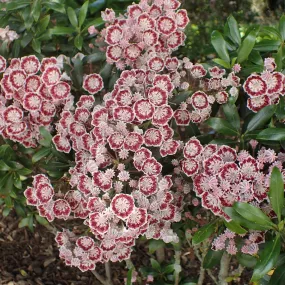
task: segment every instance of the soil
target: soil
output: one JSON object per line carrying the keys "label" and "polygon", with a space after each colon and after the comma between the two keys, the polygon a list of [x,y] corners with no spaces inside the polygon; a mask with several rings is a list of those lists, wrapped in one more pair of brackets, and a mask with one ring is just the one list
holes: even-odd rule
{"label": "soil", "polygon": [[[76,268],[66,266],[60,259],[58,255],[58,249],[54,239],[54,234],[49,231],[45,226],[37,225],[33,233],[27,228],[18,228],[19,220],[16,215],[11,214],[7,217],[2,217],[0,212],[0,285],[92,285],[99,285],[101,284],[94,276],[91,272],[82,272]],[[200,265],[195,256],[191,247],[184,249],[181,260],[181,264],[183,268],[183,274],[187,276],[198,276]],[[142,266],[149,266],[150,257],[145,244],[139,242],[132,254],[132,260],[137,270]],[[124,278],[127,276],[127,270],[124,262],[120,263],[111,264],[114,285],[121,285],[125,284]],[[249,277],[248,272],[244,272],[241,280],[228,284],[248,284],[243,281]],[[105,273],[104,265],[98,263],[96,270],[99,274],[104,275]],[[170,260],[173,255],[173,250],[166,250],[166,259]],[[208,276],[203,284],[207,285],[214,285],[213,281]],[[216,277],[218,275],[218,268],[213,272]]]}

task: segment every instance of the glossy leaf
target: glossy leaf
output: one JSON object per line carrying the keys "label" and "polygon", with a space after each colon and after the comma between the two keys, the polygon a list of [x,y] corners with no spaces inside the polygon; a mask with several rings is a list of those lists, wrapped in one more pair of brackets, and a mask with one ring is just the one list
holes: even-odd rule
{"label": "glossy leaf", "polygon": [[153,239],[149,241],[148,245],[149,253],[152,254],[157,250],[161,248],[164,248],[165,247],[165,243],[161,240],[157,240]]}
{"label": "glossy leaf", "polygon": [[285,99],[284,97],[280,97],[280,100],[278,106],[277,104],[276,115],[277,119],[283,121],[281,120],[285,120]]}
{"label": "glossy leaf", "polygon": [[285,274],[284,265],[277,267],[274,272],[270,279],[269,285],[284,285],[285,283]]}
{"label": "glossy leaf", "polygon": [[224,212],[234,221],[244,227],[248,229],[264,231],[264,230],[268,230],[268,227],[263,225],[258,224],[250,221],[241,216],[234,208],[230,207],[227,207],[223,208]]}
{"label": "glossy leaf", "polygon": [[254,46],[254,50],[263,52],[270,51],[277,51],[281,44],[281,41],[279,40],[273,40],[265,39],[263,40],[262,40]]}
{"label": "glossy leaf", "polygon": [[78,19],[79,23],[79,27],[81,27],[84,22],[85,21],[88,9],[89,1],[86,1],[82,6],[80,10]]}
{"label": "glossy leaf", "polygon": [[66,11],[64,5],[59,3],[53,2],[49,0],[45,1],[44,0],[44,5],[49,9],[56,11],[63,14],[66,14]]}
{"label": "glossy leaf", "polygon": [[236,105],[228,103],[223,105],[223,110],[227,120],[239,133],[240,127],[240,118],[237,109]]}
{"label": "glossy leaf", "polygon": [[241,43],[241,38],[238,25],[236,19],[231,15],[230,15],[227,20],[227,22],[225,28],[225,33],[235,44],[240,45]]}
{"label": "glossy leaf", "polygon": [[251,279],[251,281],[255,281],[255,282],[261,279],[269,270],[273,268],[277,261],[278,257],[280,253],[281,246],[280,237],[278,234],[273,240],[267,243],[266,244],[264,249],[261,253],[258,261],[254,269],[253,275]]}
{"label": "glossy leaf", "polygon": [[82,36],[79,34],[75,37],[74,42],[74,44],[77,49],[81,51],[82,50],[83,40]]}
{"label": "glossy leaf", "polygon": [[253,256],[246,254],[240,253],[239,252],[236,256],[239,263],[244,266],[250,268],[254,268],[257,262],[257,258]]}
{"label": "glossy leaf", "polygon": [[50,30],[51,34],[54,35],[62,35],[71,34],[75,31],[74,28],[70,27],[64,27],[59,26],[55,27],[51,29]]}
{"label": "glossy leaf", "polygon": [[12,1],[7,3],[6,8],[7,11],[10,11],[24,8],[30,5],[31,3],[30,1],[24,0],[18,0],[16,1]]}
{"label": "glossy leaf", "polygon": [[194,245],[200,243],[211,236],[215,230],[215,223],[212,222],[212,223],[207,224],[200,228],[193,236],[192,241]]}
{"label": "glossy leaf", "polygon": [[270,184],[269,197],[271,205],[278,218],[279,223],[281,220],[281,215],[284,204],[284,184],[283,177],[279,169],[275,166],[272,171],[270,179]]}
{"label": "glossy leaf", "polygon": [[214,62],[220,65],[225,68],[230,68],[231,67],[230,63],[227,62],[219,58],[215,58],[214,60],[213,58],[213,62]]}
{"label": "glossy leaf", "polygon": [[244,61],[248,59],[248,57],[252,50],[255,44],[257,33],[258,35],[259,28],[254,27],[251,31],[245,38],[242,42],[242,43],[238,52],[237,61],[238,63],[242,63]]}
{"label": "glossy leaf", "polygon": [[285,140],[285,128],[268,128],[260,132],[257,136],[257,140],[263,140],[278,141]]}
{"label": "glossy leaf", "polygon": [[233,232],[237,233],[238,234],[243,234],[248,233],[246,232],[248,231],[243,228],[236,222],[232,220],[232,221],[229,222],[225,221],[224,222],[225,226],[230,230]]}
{"label": "glossy leaf", "polygon": [[49,24],[50,20],[50,15],[47,15],[41,19],[38,23],[36,27],[36,31],[35,35],[38,36],[42,34],[44,32],[45,32]]}
{"label": "glossy leaf", "polygon": [[32,7],[31,14],[36,22],[37,22],[40,16],[41,12],[41,0],[34,0],[33,3]]}
{"label": "glossy leaf", "polygon": [[73,27],[77,28],[78,26],[78,20],[75,12],[73,8],[69,7],[67,9],[67,14],[70,22]]}
{"label": "glossy leaf", "polygon": [[227,121],[225,119],[217,118],[211,118],[207,120],[206,123],[218,133],[219,133],[232,136],[237,136],[238,134],[237,130]]}
{"label": "glossy leaf", "polygon": [[255,114],[249,122],[247,126],[247,132],[248,132],[264,127],[264,126],[270,119],[274,114],[276,109],[276,106],[270,105],[271,106],[267,106]]}
{"label": "glossy leaf", "polygon": [[284,42],[285,38],[285,15],[282,15],[279,21],[279,31]]}
{"label": "glossy leaf", "polygon": [[36,220],[39,224],[44,225],[44,226],[49,224],[47,220],[45,218],[38,215],[35,215]]}
{"label": "glossy leaf", "polygon": [[151,258],[151,260],[150,260],[152,268],[158,271],[160,271],[161,268],[160,265],[155,259]]}
{"label": "glossy leaf", "polygon": [[221,33],[217,31],[213,31],[212,35],[211,36],[211,42],[220,58],[226,62],[230,62],[230,58],[226,47],[226,42],[223,37]]}
{"label": "glossy leaf", "polygon": [[49,148],[43,148],[41,149],[33,155],[32,160],[33,163],[35,163],[43,158],[47,156],[51,153],[51,149]]}
{"label": "glossy leaf", "polygon": [[40,129],[39,127],[40,133],[43,138],[43,139],[40,140],[40,144],[46,147],[49,147],[51,145],[52,139],[52,135],[48,132],[50,131],[47,131],[45,127],[41,126]]}
{"label": "glossy leaf", "polygon": [[203,261],[203,268],[208,269],[210,269],[219,264],[221,259],[224,252],[223,250],[216,251],[209,249]]}
{"label": "glossy leaf", "polygon": [[233,207],[237,213],[238,213],[244,218],[251,222],[261,225],[268,228],[268,229],[272,229],[275,225],[266,214],[265,214],[258,208],[250,204],[241,202],[235,202],[233,206]]}

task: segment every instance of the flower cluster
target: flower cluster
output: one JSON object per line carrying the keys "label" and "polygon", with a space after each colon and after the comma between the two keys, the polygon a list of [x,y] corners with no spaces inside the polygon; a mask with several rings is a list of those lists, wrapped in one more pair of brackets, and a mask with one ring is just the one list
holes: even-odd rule
{"label": "flower cluster", "polygon": [[184,43],[185,37],[184,30],[189,21],[186,10],[178,9],[181,3],[176,0],[157,0],[147,1],[143,0],[138,4],[129,5],[126,15],[115,18],[115,14],[113,10],[109,9],[102,13],[102,17],[107,23],[107,28],[102,31],[101,34],[108,46],[106,53],[108,63],[116,63],[117,69],[124,69],[126,65],[136,68],[140,68],[153,70],[157,72],[163,70],[167,63],[166,61],[174,50]]}
{"label": "flower cluster", "polygon": [[246,80],[243,86],[244,90],[249,96],[247,103],[248,108],[254,112],[257,112],[263,108],[269,105],[274,105],[278,104],[280,100],[280,96],[284,96],[285,92],[284,86],[285,80],[284,75],[280,72],[273,71],[276,69],[276,64],[273,58],[266,58],[264,61],[264,71],[260,74],[255,73],[250,75]]}
{"label": "flower cluster", "polygon": [[[210,117],[213,103],[223,104],[227,103],[230,96],[235,97],[238,95],[240,83],[240,78],[236,75],[240,70],[239,65],[234,66],[233,71],[226,76],[226,71],[215,66],[211,68],[207,71],[201,64],[193,64],[188,58],[184,58],[177,67],[178,71],[172,74],[173,81],[176,87],[180,87],[182,89],[189,89],[189,85],[192,90],[197,90],[184,102],[181,103],[179,108],[175,112],[174,117],[176,121],[177,125],[186,126],[188,125],[190,121],[194,123],[201,123]],[[209,74],[210,78],[205,77]],[[190,81],[191,85],[187,82]]]}
{"label": "flower cluster", "polygon": [[[264,243],[265,241],[265,234],[264,232],[254,231],[250,231],[250,233],[242,235],[240,235],[230,231],[230,230],[226,229],[223,234],[219,235],[212,243],[212,249],[217,251],[218,250],[223,250],[225,249],[227,253],[231,255],[235,255],[239,252],[243,253],[244,254],[255,255],[258,253],[259,249],[259,244]],[[236,240],[240,237],[242,237],[242,245]]]}
{"label": "flower cluster", "polygon": [[237,154],[236,150],[228,146],[219,146],[210,144],[203,147],[197,139],[191,138],[185,145],[183,151],[184,158],[180,163],[182,172],[193,179],[194,190],[199,197],[201,197],[203,207],[210,210],[216,215],[222,216],[229,220],[229,218],[224,212],[222,208],[232,206],[234,202],[245,202],[252,203],[257,205],[266,199],[269,186],[269,180],[271,172],[276,165],[285,176],[285,171],[282,165],[282,161],[280,161],[273,150],[263,148],[259,151],[256,159],[250,155],[247,151],[242,151]]}
{"label": "flower cluster", "polygon": [[73,104],[73,97],[70,93],[71,86],[67,83],[59,67],[58,68],[56,58],[45,58],[40,62],[37,57],[32,55],[24,57],[20,59],[16,58],[12,59],[8,68],[6,66],[6,62],[4,58],[0,56],[0,71],[4,73],[1,82],[0,113],[0,132],[3,137],[19,142],[26,147],[36,147],[40,137],[39,126],[50,126],[55,116],[59,116],[63,109],[69,109]]}
{"label": "flower cluster", "polygon": [[4,28],[0,28],[0,37],[2,41],[6,41],[11,42],[19,38],[19,36],[14,30],[10,30],[10,28],[11,27],[7,26]]}

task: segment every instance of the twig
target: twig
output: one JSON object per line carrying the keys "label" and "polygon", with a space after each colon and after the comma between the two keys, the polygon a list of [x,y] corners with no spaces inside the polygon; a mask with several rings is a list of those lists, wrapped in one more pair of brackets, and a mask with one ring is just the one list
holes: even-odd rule
{"label": "twig", "polygon": [[107,280],[108,284],[112,285],[113,284],[112,279],[112,274],[109,260],[108,262],[105,263],[105,268]]}
{"label": "twig", "polygon": [[108,281],[105,280],[103,276],[102,276],[97,272],[94,270],[91,271],[93,275],[97,278],[97,280],[101,282],[101,284],[105,285],[109,285]]}
{"label": "twig", "polygon": [[181,271],[181,267],[180,263],[181,259],[181,250],[175,250],[175,262],[174,269],[175,281],[174,285],[179,285],[179,275]]}
{"label": "twig", "polygon": [[229,269],[231,256],[227,253],[225,252],[222,257],[220,264],[219,279],[219,285],[228,285],[228,284],[225,279],[228,277],[228,273]]}
{"label": "twig", "polygon": [[158,248],[156,251],[156,254],[157,260],[160,264],[165,261],[165,251],[163,247],[160,247],[162,248]]}

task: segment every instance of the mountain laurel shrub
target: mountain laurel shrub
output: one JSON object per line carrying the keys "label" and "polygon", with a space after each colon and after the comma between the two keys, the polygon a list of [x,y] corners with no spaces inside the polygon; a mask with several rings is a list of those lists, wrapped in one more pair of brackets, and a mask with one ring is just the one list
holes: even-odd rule
{"label": "mountain laurel shrub", "polygon": [[[22,217],[19,227],[28,226],[33,232],[36,222],[46,226],[62,219],[55,238],[59,248],[59,255],[67,266],[77,267],[82,271],[91,271],[104,284],[112,284],[109,262],[125,261],[129,270],[126,282],[162,284],[203,284],[206,273],[215,284],[223,284],[238,279],[246,267],[252,271],[251,281],[256,284],[284,284],[284,248],[285,114],[285,77],[283,73],[285,29],[285,16],[281,17],[278,27],[250,26],[242,38],[236,19],[230,15],[222,31],[213,31],[210,39],[218,57],[206,63],[192,62],[178,50],[186,41],[185,30],[190,20],[178,0],[142,0],[136,4],[129,4],[123,14],[114,13],[112,5],[101,13],[102,18],[89,21],[87,15],[96,13],[95,4],[87,1],[80,7],[68,6],[59,1],[36,1],[30,6],[26,0],[2,3],[1,36],[2,41],[0,62],[1,80],[0,125],[1,142],[0,151],[0,194],[4,217],[13,209]],[[190,246],[201,264],[199,277],[186,276],[181,264],[181,253]],[[151,256],[156,252],[157,259],[150,258],[150,267],[144,267],[138,272],[131,260],[138,240],[145,242]],[[107,279],[98,275],[96,268],[100,262],[106,264]],[[175,253],[171,259],[164,258],[164,246],[173,249]],[[233,272],[228,271],[231,258],[240,266]],[[220,264],[219,276],[215,277],[210,269]],[[18,14],[26,23],[21,29],[19,20],[13,20]],[[57,46],[56,50],[46,50],[50,45]],[[69,27],[61,27],[59,23],[70,23]],[[57,56],[56,51],[66,53]]]}

